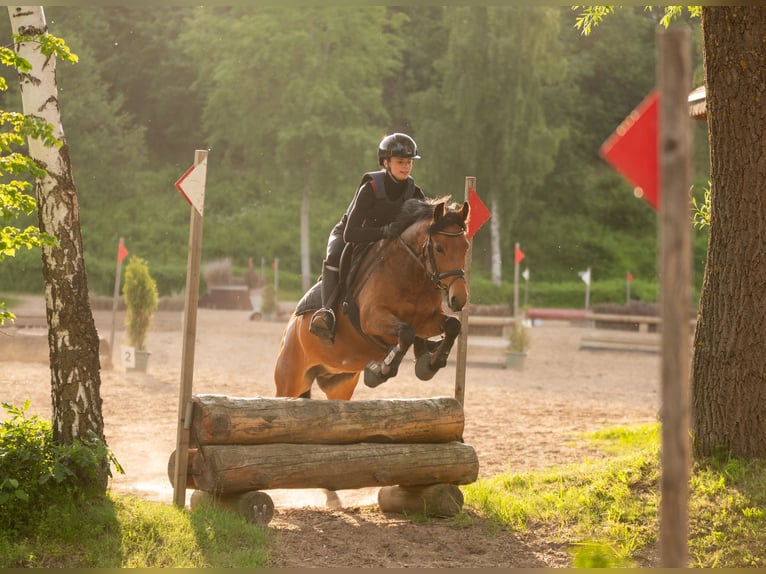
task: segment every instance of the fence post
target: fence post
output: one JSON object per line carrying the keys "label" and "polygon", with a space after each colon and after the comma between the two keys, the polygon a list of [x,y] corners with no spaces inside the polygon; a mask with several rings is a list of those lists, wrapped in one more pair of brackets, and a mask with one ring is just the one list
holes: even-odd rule
{"label": "fence post", "polygon": [[687,26],[674,26],[666,30],[659,28],[657,34],[657,81],[660,95],[659,134],[658,148],[660,171],[660,224],[659,228],[662,335],[661,379],[662,395],[662,437],[660,530],[661,567],[684,568],[688,566],[688,505],[691,459],[689,398],[690,380],[689,354],[690,332],[688,313],[690,300],[691,256],[691,237],[689,209],[689,191],[691,183],[691,137],[688,95],[691,89],[691,65],[690,32]]}

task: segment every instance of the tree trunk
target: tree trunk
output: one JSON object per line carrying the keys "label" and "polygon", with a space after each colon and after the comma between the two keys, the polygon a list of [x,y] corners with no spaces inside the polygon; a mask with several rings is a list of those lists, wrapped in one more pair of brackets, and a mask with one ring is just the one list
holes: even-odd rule
{"label": "tree trunk", "polygon": [[310,191],[307,183],[303,190],[301,204],[300,220],[301,232],[301,266],[302,288],[305,294],[313,284],[310,268],[310,219],[309,215],[310,205]]}
{"label": "tree trunk", "polygon": [[491,278],[493,285],[500,286],[502,282],[502,265],[501,242],[500,219],[500,212],[497,199],[493,197],[491,204],[491,210],[492,216],[489,221],[490,225],[490,233],[491,273]]}
{"label": "tree trunk", "polygon": [[756,6],[705,6],[702,13],[702,27],[705,50],[706,98],[711,160],[711,219],[709,244],[694,344],[692,392],[692,425],[695,454],[705,456],[722,453],[745,457],[766,457],[766,385],[763,380],[766,369],[766,331],[763,324],[763,314],[766,307],[766,188],[766,155],[764,151],[763,127],[766,123],[766,106],[762,91],[766,83],[766,43],[766,11]]}
{"label": "tree trunk", "polygon": [[[40,140],[28,138],[29,154],[48,174],[35,182],[38,206],[39,228],[57,238],[58,244],[53,247],[42,247],[42,257],[51,370],[53,438],[57,444],[69,444],[75,439],[85,439],[91,431],[103,441],[102,401],[100,395],[99,339],[90,307],[79,217],[78,201],[66,142],[59,148],[45,146]],[[43,55],[36,41],[19,43],[16,51],[33,65],[29,73],[19,73],[24,113],[41,118],[54,126],[56,137],[65,142],[60,115],[55,72],[56,58]],[[8,10],[14,34],[35,36],[48,32],[42,7],[9,6]],[[106,472],[102,484],[106,488]]]}

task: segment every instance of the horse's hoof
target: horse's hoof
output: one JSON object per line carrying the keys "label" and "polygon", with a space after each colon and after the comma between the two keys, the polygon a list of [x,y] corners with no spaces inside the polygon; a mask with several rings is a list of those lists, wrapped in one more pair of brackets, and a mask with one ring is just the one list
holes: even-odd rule
{"label": "horse's hoof", "polygon": [[378,386],[387,380],[388,377],[382,374],[382,365],[379,363],[373,360],[366,365],[364,373],[364,384],[369,387],[373,388]]}
{"label": "horse's hoof", "polygon": [[415,369],[416,376],[421,380],[426,381],[432,379],[438,370],[431,367],[430,363],[431,355],[427,354],[419,356],[416,362]]}

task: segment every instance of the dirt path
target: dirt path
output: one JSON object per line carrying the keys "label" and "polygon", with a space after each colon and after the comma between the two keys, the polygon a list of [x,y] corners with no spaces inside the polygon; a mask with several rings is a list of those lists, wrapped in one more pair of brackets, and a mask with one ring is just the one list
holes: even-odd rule
{"label": "dirt path", "polygon": [[[583,329],[563,322],[548,322],[531,330],[532,345],[523,371],[469,365],[466,376],[464,441],[475,448],[480,461],[480,476],[543,467],[581,459],[584,451],[576,445],[580,433],[622,423],[654,421],[658,410],[659,355],[644,353],[578,350]],[[469,510],[467,525],[456,526],[454,520],[438,519],[415,524],[398,515],[383,515],[376,507],[377,488],[339,492],[344,508],[333,512],[322,507],[325,498],[319,490],[270,490],[278,510],[269,527],[278,538],[272,566],[377,567],[566,567],[569,563],[568,549],[548,546],[530,533],[524,537],[495,529]],[[175,447],[181,356],[182,313],[164,313],[157,314],[147,347],[152,351],[148,373],[125,372],[114,351],[115,368],[101,372],[106,439],[127,473],[114,477],[111,489],[171,504],[174,494],[167,477],[168,458]],[[194,392],[246,396],[273,396],[272,371],[284,322],[249,321],[249,312],[202,310],[198,312]],[[50,418],[50,377],[47,364],[0,361],[0,398],[16,406],[30,398],[33,411]],[[415,378],[411,362],[402,365],[398,377],[373,390],[360,384],[354,398],[425,397],[454,395],[455,364],[451,364],[428,383]],[[96,312],[96,321],[102,337],[110,338],[111,312]],[[125,343],[119,320],[114,349]]]}

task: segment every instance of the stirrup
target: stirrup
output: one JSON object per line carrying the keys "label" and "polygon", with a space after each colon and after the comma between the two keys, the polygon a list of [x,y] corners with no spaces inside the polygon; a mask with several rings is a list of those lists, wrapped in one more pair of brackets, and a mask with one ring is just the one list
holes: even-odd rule
{"label": "stirrup", "polygon": [[330,345],[334,343],[335,334],[334,330],[335,326],[335,315],[332,309],[321,308],[313,314],[310,322],[309,331],[313,334],[320,338],[323,343]]}

